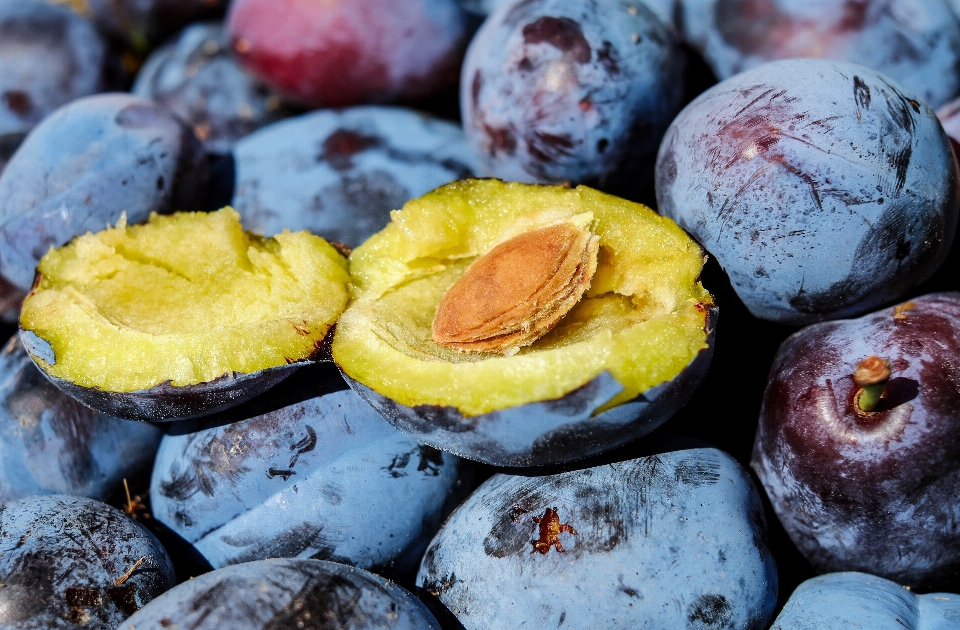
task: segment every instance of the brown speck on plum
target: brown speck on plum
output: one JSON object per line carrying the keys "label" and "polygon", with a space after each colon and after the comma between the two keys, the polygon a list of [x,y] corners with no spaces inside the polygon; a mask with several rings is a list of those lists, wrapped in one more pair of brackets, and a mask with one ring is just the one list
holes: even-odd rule
{"label": "brown speck on plum", "polygon": [[533,548],[532,553],[547,554],[552,546],[559,552],[565,551],[560,541],[559,536],[560,533],[569,533],[573,535],[578,535],[577,531],[567,523],[561,523],[556,508],[547,508],[544,513],[543,517],[533,517],[534,522],[538,524],[539,534],[539,539],[531,541]]}
{"label": "brown speck on plum", "polygon": [[21,91],[7,91],[3,93],[3,100],[8,109],[21,117],[26,117],[33,109],[32,101],[28,93]]}
{"label": "brown speck on plum", "polygon": [[523,35],[525,43],[530,44],[544,43],[550,45],[567,54],[577,63],[588,63],[592,56],[592,50],[579,26],[574,20],[564,17],[560,18],[545,16],[523,27]]}
{"label": "brown speck on plum", "polygon": [[381,145],[382,141],[378,137],[363,135],[349,129],[340,129],[329,135],[323,144],[321,159],[327,161],[335,170],[344,171],[353,168],[352,156]]}

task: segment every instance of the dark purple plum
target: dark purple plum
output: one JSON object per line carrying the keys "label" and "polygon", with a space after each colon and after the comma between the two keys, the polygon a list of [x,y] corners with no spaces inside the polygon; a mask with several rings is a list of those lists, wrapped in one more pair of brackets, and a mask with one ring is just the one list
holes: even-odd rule
{"label": "dark purple plum", "polygon": [[0,0],[0,120],[0,172],[21,139],[47,115],[69,101],[106,90],[107,45],[90,22],[66,8],[39,0]]}
{"label": "dark purple plum", "polygon": [[[673,25],[679,18],[683,0],[640,0],[640,3],[649,8],[665,25]],[[514,0],[458,0],[459,4],[467,11],[473,14],[486,17],[506,5],[512,4]]]}
{"label": "dark purple plum", "polygon": [[228,23],[233,49],[241,64],[291,101],[306,107],[341,107],[353,105],[415,100],[435,95],[455,85],[458,70],[468,35],[466,15],[455,0],[361,0],[322,2],[311,0],[234,0],[229,6]]}
{"label": "dark purple plum", "polygon": [[4,584],[0,589],[0,628],[7,630],[55,630],[68,629],[111,630],[149,601],[176,584],[169,557],[155,537],[141,525],[113,507],[88,498],[59,495],[31,497],[0,504],[0,575]]}
{"label": "dark purple plum", "polygon": [[128,42],[139,52],[144,52],[163,38],[193,21],[224,7],[228,3],[224,0],[83,0],[97,26],[105,32],[122,38]]}
{"label": "dark purple plum", "polygon": [[[151,487],[153,516],[193,544],[214,568],[271,557],[310,557],[341,562],[398,578],[414,570],[441,521],[469,488],[472,467],[465,461],[416,442],[384,422],[370,406],[348,388],[331,364],[306,368],[264,397],[278,407],[262,413],[250,407],[236,409],[229,418],[215,417],[164,437],[156,460]],[[302,398],[286,405],[288,397]]]}
{"label": "dark purple plum", "polygon": [[766,528],[759,496],[746,472],[728,455],[714,448],[664,448],[662,442],[647,456],[576,470],[537,476],[493,475],[453,513],[426,551],[416,585],[441,602],[466,629],[513,628],[567,628],[578,630],[601,628],[740,628],[756,630],[767,627],[776,603],[777,573],[765,540]]}
{"label": "dark purple plum", "polygon": [[595,0],[586,3],[567,0],[536,0],[506,4],[486,20],[469,46],[461,74],[461,109],[465,131],[489,174],[506,180],[536,183],[582,183],[637,199],[651,178],[655,153],[664,131],[682,105],[685,57],[671,31],[641,1]]}
{"label": "dark purple plum", "polygon": [[682,24],[687,41],[701,53],[718,78],[723,79],[770,61],[791,58],[820,58],[851,62],[870,68],[894,79],[935,109],[960,94],[960,74],[955,70],[960,62],[960,24],[944,0],[821,0],[817,2],[806,0],[686,0],[683,4]]}
{"label": "dark purple plum", "polygon": [[269,559],[231,566],[201,575],[170,590],[123,623],[118,630],[222,630],[271,630],[283,628],[365,630],[439,630],[437,623],[425,606],[406,590],[383,578],[356,568],[327,561],[304,559]]}
{"label": "dark purple plum", "polygon": [[835,630],[839,628],[869,628],[873,630],[953,630],[960,624],[960,595],[949,593],[931,593],[918,595],[894,582],[864,573],[844,572],[827,574],[806,580],[792,594],[772,626],[773,630]]}
{"label": "dark purple plum", "polygon": [[219,22],[193,24],[182,31],[177,38],[154,51],[142,67],[132,88],[132,93],[157,101],[191,124],[195,133],[209,152],[227,154],[236,140],[265,125],[284,117],[285,111],[276,95],[240,67],[230,52],[228,34]]}
{"label": "dark purple plum", "polygon": [[30,133],[0,176],[0,273],[9,283],[25,291],[32,286],[36,265],[51,246],[61,246],[77,235],[90,231],[98,231],[116,223],[124,212],[130,224],[145,221],[152,212],[201,209],[207,175],[207,160],[190,128],[155,102],[129,94],[100,94],[77,100],[55,111]]}
{"label": "dark purple plum", "polygon": [[15,335],[0,354],[0,502],[33,495],[62,494],[84,496],[103,501],[119,500],[124,494],[123,479],[145,486],[161,436],[159,429],[148,424],[121,420],[91,410],[58,390],[33,363]]}
{"label": "dark purple plum", "polygon": [[[794,543],[818,571],[864,571],[924,590],[960,585],[960,504],[960,425],[957,421],[960,404],[960,292],[927,295],[857,319],[817,324],[803,329],[784,341],[774,361],[762,405],[752,462],[777,514]],[[864,411],[854,374],[858,365],[870,356],[889,361],[888,381],[878,384],[884,395],[873,412]]]}
{"label": "dark purple plum", "polygon": [[676,220],[719,260],[741,300],[756,317],[798,325],[859,314],[898,298],[930,276],[946,257],[955,234],[960,201],[956,157],[933,111],[889,78],[854,64],[811,59],[774,62],[735,76],[708,90],[684,109],[670,127],[659,150],[656,175],[659,212]]}
{"label": "dark purple plum", "polygon": [[441,185],[475,175],[480,169],[462,131],[456,125],[409,109],[379,106],[367,106],[310,113],[265,127],[235,144],[236,183],[232,205],[241,215],[247,229],[270,235],[286,228],[293,230],[307,229],[328,239],[355,247],[389,223],[391,211]]}

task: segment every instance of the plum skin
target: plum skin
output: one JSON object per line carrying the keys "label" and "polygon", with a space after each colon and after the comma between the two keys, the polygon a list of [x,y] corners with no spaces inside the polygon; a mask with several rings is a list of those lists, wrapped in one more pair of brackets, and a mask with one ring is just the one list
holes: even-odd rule
{"label": "plum skin", "polygon": [[774,62],[728,79],[701,95],[675,118],[660,147],[656,172],[659,212],[676,220],[716,257],[749,310],[757,317],[797,325],[860,314],[896,299],[931,275],[946,257],[956,230],[960,193],[956,158],[934,112],[891,80],[865,68],[846,63],[805,59]]}
{"label": "plum skin", "polygon": [[330,2],[315,2],[308,0],[236,0],[231,3],[227,19],[234,52],[242,65],[292,102],[308,107],[340,107],[363,103],[386,102],[427,97],[455,83],[457,70],[466,42],[466,17],[454,0],[411,0],[407,2],[385,2],[381,0],[357,0]]}
{"label": "plum skin", "polygon": [[[960,293],[933,294],[854,320],[823,323],[807,327],[784,341],[775,359],[764,396],[751,464],[771,499],[775,511],[797,547],[818,571],[864,571],[924,590],[948,585],[960,575],[960,537],[954,525],[960,518],[960,508],[954,499],[960,492],[960,432],[955,418],[960,404],[956,364],[960,363]],[[853,370],[856,363],[872,354],[890,359],[893,371],[880,412],[864,421],[853,409]]]}
{"label": "plum skin", "polygon": [[588,3],[551,0],[537,3],[511,3],[489,16],[469,46],[461,73],[460,98],[464,128],[472,145],[491,176],[530,183],[582,183],[637,200],[645,192],[659,140],[681,105],[685,57],[673,35],[643,4],[606,0]]}

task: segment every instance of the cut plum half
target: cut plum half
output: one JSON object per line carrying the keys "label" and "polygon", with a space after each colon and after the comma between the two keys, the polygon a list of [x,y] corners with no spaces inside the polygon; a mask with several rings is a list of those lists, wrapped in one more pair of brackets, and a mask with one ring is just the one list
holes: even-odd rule
{"label": "cut plum half", "polygon": [[238,214],[229,207],[214,213],[179,213],[168,216],[153,215],[147,224],[128,226],[123,219],[115,227],[78,237],[62,248],[51,250],[40,262],[34,288],[24,302],[20,319],[21,337],[33,360],[56,385],[87,405],[114,416],[138,420],[165,421],[205,415],[241,403],[282,380],[302,362],[311,360],[348,301],[346,260],[326,241],[307,232],[286,232],[267,238],[243,231]]}
{"label": "cut plum half", "polygon": [[454,182],[408,203],[392,215],[392,223],[353,252],[349,260],[354,301],[341,317],[332,346],[334,359],[352,386],[398,428],[435,447],[471,459],[504,466],[542,465],[581,458],[613,448],[654,430],[683,405],[702,380],[710,361],[716,312],[712,297],[698,280],[705,260],[703,250],[672,221],[640,205],[584,187],[538,186],[485,179]]}

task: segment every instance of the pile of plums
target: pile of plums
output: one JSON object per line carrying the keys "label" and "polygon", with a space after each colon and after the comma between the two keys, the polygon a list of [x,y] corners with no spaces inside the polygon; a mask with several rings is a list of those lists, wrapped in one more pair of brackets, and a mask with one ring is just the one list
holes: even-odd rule
{"label": "pile of plums", "polygon": [[[960,0],[411,0],[0,0],[0,336],[0,628],[682,628],[699,629],[956,628],[960,625],[960,417],[960,246],[955,241],[960,205]],[[329,240],[352,275],[343,323],[280,373],[225,373],[208,383],[177,388],[169,381],[132,394],[66,384],[45,372],[60,359],[49,330],[18,325],[22,300],[44,288],[40,259],[84,234],[180,211],[209,212],[231,205],[255,238],[305,230]],[[526,320],[486,313],[476,327],[500,332],[443,346],[433,319],[442,294],[476,262],[487,275],[458,294],[465,303],[512,289]],[[121,330],[132,325],[84,294],[76,307]],[[174,415],[123,412],[160,396]],[[159,258],[124,250],[125,258],[173,273]],[[608,350],[628,335],[638,350],[624,357]],[[544,272],[517,248],[543,248]],[[116,273],[102,268],[84,281],[98,287]],[[613,342],[577,355],[595,336]],[[211,403],[210,392],[235,392]]]}

